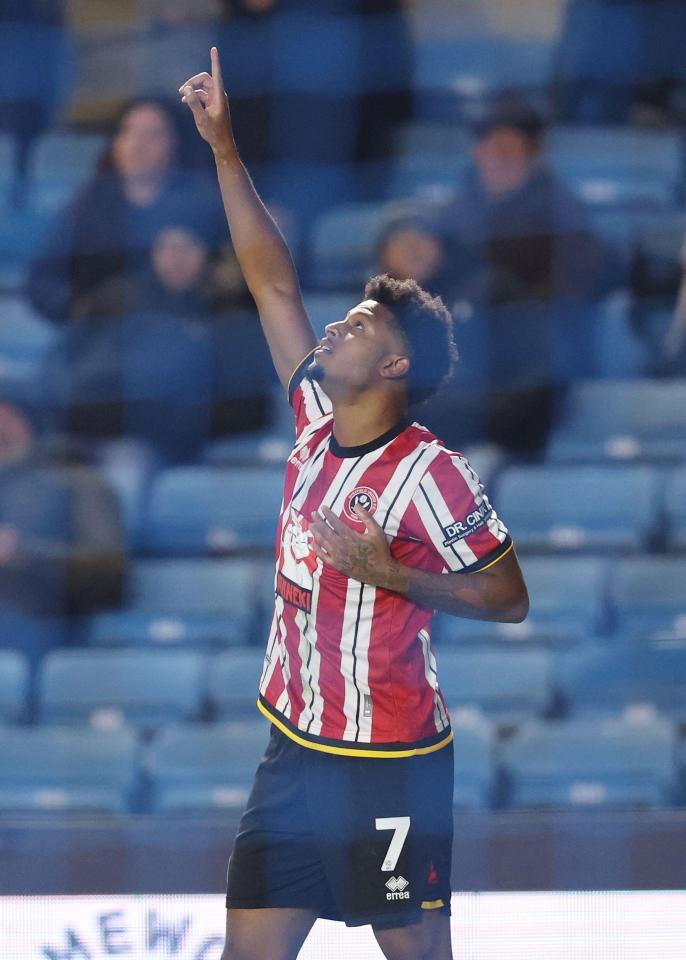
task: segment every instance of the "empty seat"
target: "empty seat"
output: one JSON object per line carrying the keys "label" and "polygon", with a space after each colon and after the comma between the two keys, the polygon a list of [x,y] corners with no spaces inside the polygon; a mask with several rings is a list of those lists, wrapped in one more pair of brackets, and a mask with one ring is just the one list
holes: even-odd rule
{"label": "empty seat", "polygon": [[561,422],[553,434],[548,450],[548,459],[560,462],[637,459],[675,461],[686,459],[686,380],[622,380],[577,383],[570,391]]}
{"label": "empty seat", "polygon": [[463,619],[437,613],[435,620],[435,633],[442,643],[468,642],[490,640],[521,642],[533,640],[556,644],[574,642],[580,638],[604,632],[606,625],[605,590],[606,566],[601,559],[574,557],[565,558],[524,556],[521,560],[530,599],[530,611],[523,623],[496,623]]}
{"label": "empty seat", "polygon": [[686,722],[686,645],[653,644],[644,646],[631,644],[610,645],[584,644],[561,659],[557,681],[568,708],[575,715],[591,715],[607,713],[635,712],[646,708],[659,712],[677,722]]}
{"label": "empty seat", "polygon": [[258,765],[269,741],[269,726],[263,719],[243,722],[238,721],[204,725],[175,725],[162,729],[154,739],[147,754],[146,770],[152,782],[154,808],[159,811],[202,810],[232,806],[244,806]]}
{"label": "empty seat", "polygon": [[612,568],[610,583],[610,596],[617,631],[624,636],[654,638],[686,638],[686,559],[675,557],[644,557],[624,560]]}
{"label": "empty seat", "polygon": [[29,201],[34,208],[42,213],[52,213],[65,205],[93,173],[106,145],[106,138],[98,134],[87,134],[68,131],[53,131],[40,136],[35,142],[29,159],[28,182]]}
{"label": "empty seat", "polygon": [[136,779],[137,740],[131,730],[104,731],[87,728],[13,727],[0,729],[0,809],[4,812],[75,811],[126,812]]}
{"label": "empty seat", "polygon": [[[605,200],[631,199],[631,189],[635,189],[634,198],[647,197],[652,190],[657,190],[661,199],[669,203],[675,201],[681,178],[684,157],[681,137],[670,131],[651,130],[623,127],[563,127],[554,127],[548,134],[547,143],[551,162],[557,172],[578,185],[598,183],[598,192],[595,197],[592,188],[587,200],[603,202],[603,191],[600,185],[606,184]],[[617,188],[614,197],[609,189],[613,185]]]}
{"label": "empty seat", "polygon": [[495,746],[495,733],[491,724],[468,710],[453,710],[452,723],[455,732],[454,751],[454,806],[466,808],[488,808],[492,805],[495,774],[494,754]]}
{"label": "empty seat", "polygon": [[347,204],[332,209],[321,217],[314,226],[311,244],[312,280],[317,288],[357,288],[363,284],[374,269],[376,241],[382,225],[385,209],[382,204]]}
{"label": "empty seat", "polygon": [[11,650],[0,650],[0,722],[21,720],[26,715],[29,691],[29,666],[26,657],[21,653]]}
{"label": "empty seat", "polygon": [[244,559],[170,559],[135,561],[130,574],[127,608],[98,614],[90,619],[88,634],[91,643],[102,646],[173,645],[188,643],[228,644],[249,642],[261,613],[260,602],[265,576],[273,583],[273,570],[263,562]]}
{"label": "empty seat", "polygon": [[173,650],[60,650],[49,654],[44,658],[39,677],[38,703],[41,719],[46,722],[81,723],[85,721],[100,728],[120,726],[125,720],[148,727],[180,719],[194,719],[199,715],[203,702],[206,672],[205,658],[198,652]]}
{"label": "empty seat", "polygon": [[671,802],[675,785],[675,736],[672,726],[662,719],[631,722],[614,719],[598,720],[594,718],[551,723],[532,722],[521,728],[503,747],[503,762],[508,780],[510,807],[537,807],[581,805],[663,806]]}
{"label": "empty seat", "polygon": [[209,676],[209,699],[217,717],[223,718],[250,717],[255,713],[258,694],[258,687],[264,664],[264,649],[260,648],[227,651],[216,655],[212,660]]}
{"label": "empty seat", "polygon": [[273,547],[283,488],[283,471],[266,466],[259,467],[223,468],[201,467],[177,467],[162,472],[153,486],[142,539],[145,548],[156,553],[202,553],[223,551],[246,546],[264,546]]}
{"label": "empty seat", "polygon": [[658,505],[661,486],[657,472],[648,466],[635,465],[513,467],[507,470],[498,482],[497,501],[518,546],[558,551],[591,550],[639,550],[652,542],[658,523]]}
{"label": "empty seat", "polygon": [[468,706],[477,708],[495,722],[505,725],[518,723],[532,716],[544,714],[550,705],[552,689],[551,664],[549,654],[541,650],[451,650],[444,648],[438,652],[438,677],[441,689],[449,708]]}
{"label": "empty seat", "polygon": [[686,549],[686,466],[675,470],[668,482],[665,499],[665,508],[667,516],[667,535],[669,544],[673,548],[682,550]]}

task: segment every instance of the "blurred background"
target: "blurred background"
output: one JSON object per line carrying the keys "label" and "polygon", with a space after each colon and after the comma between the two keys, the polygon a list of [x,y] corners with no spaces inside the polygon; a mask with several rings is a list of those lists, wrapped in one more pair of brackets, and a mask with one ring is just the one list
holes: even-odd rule
{"label": "blurred background", "polygon": [[686,158],[686,3],[669,0],[0,0],[0,540],[0,894],[221,891],[230,843],[269,729],[253,707],[273,598],[273,536],[293,427],[231,248],[208,149],[175,101],[179,83],[208,66],[210,44],[219,46],[239,148],[294,253],[316,329],[345,315],[374,271],[415,278],[450,305],[462,362],[442,394],[414,414],[474,462],[517,545],[531,594],[531,614],[523,625],[499,625],[436,617],[434,635],[440,677],[456,726],[455,889],[526,890],[683,888],[686,830]]}

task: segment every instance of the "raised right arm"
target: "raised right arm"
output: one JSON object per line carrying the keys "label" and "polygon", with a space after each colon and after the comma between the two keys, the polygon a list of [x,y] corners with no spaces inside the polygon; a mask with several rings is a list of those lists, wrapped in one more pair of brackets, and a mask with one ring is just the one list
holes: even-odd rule
{"label": "raised right arm", "polygon": [[225,93],[217,48],[211,50],[212,75],[201,73],[186,81],[179,89],[183,101],[191,109],[199,133],[209,143],[214,155],[220,189],[235,252],[247,285],[255,301],[277,373],[284,387],[299,362],[316,346],[317,340],[305,310],[293,261],[283,236],[259,197],[241,160],[234,140],[227,97]]}

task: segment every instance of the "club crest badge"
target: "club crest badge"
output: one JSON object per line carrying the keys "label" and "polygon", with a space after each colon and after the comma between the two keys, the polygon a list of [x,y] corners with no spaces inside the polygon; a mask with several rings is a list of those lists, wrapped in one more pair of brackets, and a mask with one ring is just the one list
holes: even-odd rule
{"label": "club crest badge", "polygon": [[346,517],[354,522],[360,522],[358,517],[354,514],[353,510],[356,506],[360,506],[369,513],[373,515],[378,507],[378,497],[376,493],[372,488],[365,486],[361,486],[355,488],[346,498],[344,505],[344,512]]}

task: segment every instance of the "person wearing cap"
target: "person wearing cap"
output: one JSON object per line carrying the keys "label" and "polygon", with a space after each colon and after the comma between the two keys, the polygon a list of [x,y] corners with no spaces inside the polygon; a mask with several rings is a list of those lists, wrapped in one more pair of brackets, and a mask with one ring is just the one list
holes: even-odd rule
{"label": "person wearing cap", "polygon": [[[473,318],[488,358],[489,380],[485,402],[485,438],[510,453],[535,454],[544,448],[562,382],[582,369],[568,370],[570,344],[577,348],[582,338],[584,301],[594,294],[604,259],[582,202],[564,185],[546,160],[544,142],[545,120],[541,112],[517,91],[506,91],[493,98],[474,122],[473,162],[466,178],[440,215],[443,232],[453,248],[452,261],[461,308],[457,312]],[[587,358],[580,356],[577,363],[582,367]],[[556,359],[563,356],[562,370]]]}

